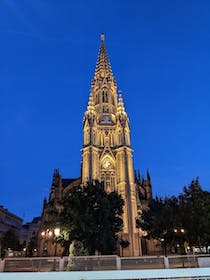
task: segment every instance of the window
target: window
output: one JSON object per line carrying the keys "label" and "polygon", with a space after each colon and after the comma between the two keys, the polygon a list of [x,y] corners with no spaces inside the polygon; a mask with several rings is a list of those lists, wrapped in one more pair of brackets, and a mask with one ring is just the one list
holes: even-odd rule
{"label": "window", "polygon": [[95,104],[98,104],[99,102],[99,95],[97,93],[95,99]]}
{"label": "window", "polygon": [[102,102],[104,103],[108,103],[108,95],[107,91],[106,94],[103,90],[102,95]]}
{"label": "window", "polygon": [[103,90],[102,95],[102,102],[105,102],[105,92]]}
{"label": "window", "polygon": [[105,97],[105,102],[108,102],[108,94],[106,92]]}
{"label": "window", "polygon": [[113,95],[111,96],[112,100],[112,104],[114,105],[114,99]]}

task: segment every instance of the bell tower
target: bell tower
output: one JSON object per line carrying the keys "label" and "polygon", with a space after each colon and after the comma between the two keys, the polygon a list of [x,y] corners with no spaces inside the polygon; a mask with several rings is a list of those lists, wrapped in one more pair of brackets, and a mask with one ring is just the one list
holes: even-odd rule
{"label": "bell tower", "polygon": [[87,181],[98,180],[103,181],[107,192],[116,191],[121,195],[125,203],[123,218],[123,231],[121,236],[123,240],[129,241],[129,246],[123,249],[123,256],[136,256],[141,255],[141,247],[139,238],[136,227],[137,207],[137,197],[133,166],[132,151],[130,141],[130,135],[129,120],[123,102],[122,93],[117,92],[117,86],[112,71],[106,50],[104,40],[104,36],[102,33],[99,52],[94,76],[92,80],[91,89],[87,109],[84,115],[83,124],[82,170],[82,183],[85,185]]}

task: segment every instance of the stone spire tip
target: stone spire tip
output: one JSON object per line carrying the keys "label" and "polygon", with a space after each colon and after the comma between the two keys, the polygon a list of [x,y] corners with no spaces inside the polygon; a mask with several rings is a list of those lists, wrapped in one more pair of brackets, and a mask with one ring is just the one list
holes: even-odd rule
{"label": "stone spire tip", "polygon": [[105,36],[103,32],[101,35],[101,41],[104,42],[105,38]]}
{"label": "stone spire tip", "polygon": [[118,91],[118,97],[121,98],[122,98],[122,90],[120,88]]}

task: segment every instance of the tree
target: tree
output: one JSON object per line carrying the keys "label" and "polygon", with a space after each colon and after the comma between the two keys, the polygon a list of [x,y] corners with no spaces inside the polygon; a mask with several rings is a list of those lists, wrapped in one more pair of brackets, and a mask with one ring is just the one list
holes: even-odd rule
{"label": "tree", "polygon": [[147,234],[147,238],[151,238],[159,240],[166,251],[167,247],[176,252],[177,248],[177,245],[179,245],[183,254],[186,249],[184,244],[188,244],[191,246],[207,247],[210,243],[210,193],[202,190],[198,179],[193,180],[189,186],[183,188],[183,192],[177,197],[161,198],[157,197],[150,202],[148,209],[143,211],[142,215],[137,220],[137,227],[141,227]]}
{"label": "tree", "polygon": [[183,193],[179,195],[180,219],[181,217],[183,228],[184,226],[187,241],[188,241],[190,246],[200,246],[198,247],[208,246],[210,243],[210,193],[203,190],[197,177],[196,180],[192,180],[191,184],[187,187],[183,187]]}
{"label": "tree", "polygon": [[32,257],[34,253],[34,249],[38,248],[37,247],[37,235],[33,236],[32,236],[29,241],[26,248],[27,250],[27,255],[28,257]]}
{"label": "tree", "polygon": [[174,236],[174,228],[179,224],[178,217],[177,212],[178,214],[178,202],[177,198],[173,196],[173,197],[169,198],[167,197],[163,199],[158,197],[151,199],[149,204],[148,209],[144,210],[141,215],[137,220],[137,228],[142,228],[146,233],[148,239],[155,239],[160,241],[163,247],[166,255],[167,246],[174,247],[176,242],[175,240],[177,236]]}
{"label": "tree", "polygon": [[1,247],[2,255],[4,258],[6,251],[10,248],[12,250],[20,250],[20,244],[18,238],[14,232],[15,231],[9,230],[6,232],[5,232],[2,238],[1,243]]}
{"label": "tree", "polygon": [[68,234],[70,241],[78,241],[82,242],[85,249],[88,254],[94,254],[97,250],[102,254],[111,254],[116,251],[117,237],[117,232],[121,231],[123,223],[121,217],[123,212],[122,208],[124,203],[121,197],[115,192],[109,193],[105,192],[103,183],[96,181],[94,184],[89,182],[85,187],[74,187],[67,193],[62,202],[62,210],[60,214],[60,222],[64,231],[69,233]]}

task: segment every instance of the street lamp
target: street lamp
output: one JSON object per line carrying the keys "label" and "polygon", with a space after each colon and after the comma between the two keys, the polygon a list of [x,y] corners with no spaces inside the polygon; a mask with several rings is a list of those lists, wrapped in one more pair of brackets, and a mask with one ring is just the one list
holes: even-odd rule
{"label": "street lamp", "polygon": [[41,232],[41,235],[44,239],[46,237],[47,238],[51,237],[53,234],[53,232],[49,229],[46,230]]}
{"label": "street lamp", "polygon": [[[174,230],[173,230],[176,236],[176,239],[182,243],[184,238],[183,238],[185,233],[185,229],[183,228],[174,228]],[[180,246],[180,244],[177,244],[176,247],[179,248]],[[181,249],[182,251],[182,247],[181,245]],[[183,246],[185,247],[184,244]],[[186,249],[185,250],[186,252]]]}
{"label": "street lamp", "polygon": [[174,228],[174,233],[178,233],[179,232],[183,234],[185,233],[185,229],[183,228],[177,229],[179,228]]}
{"label": "street lamp", "polygon": [[49,242],[48,244],[49,241],[48,240],[50,239],[53,233],[50,229],[45,229],[47,230],[43,230],[41,233],[41,237],[42,237],[44,241],[44,245],[43,252],[42,251],[43,256],[48,256],[48,251],[49,247],[48,249],[49,245],[48,246]]}
{"label": "street lamp", "polygon": [[164,238],[162,238],[160,239],[162,248],[163,248],[164,256],[167,257],[167,246]]}
{"label": "street lamp", "polygon": [[60,228],[55,228],[54,231],[55,236],[57,237],[60,233]]}
{"label": "street lamp", "polygon": [[58,255],[57,254],[57,240],[58,242],[57,237],[59,236],[60,232],[60,228],[56,228],[54,229],[55,241],[55,251],[54,256]]}
{"label": "street lamp", "polygon": [[48,240],[52,240],[53,236],[55,239],[55,247],[54,256],[56,256],[57,250],[57,237],[59,236],[60,232],[60,228],[54,228],[53,230],[49,229],[43,230],[41,233],[41,237],[44,239]]}

